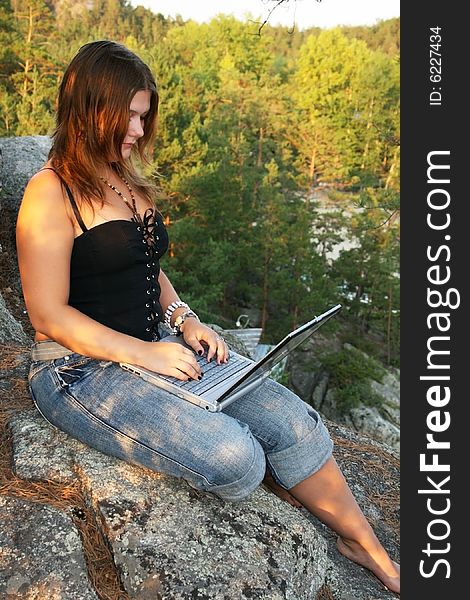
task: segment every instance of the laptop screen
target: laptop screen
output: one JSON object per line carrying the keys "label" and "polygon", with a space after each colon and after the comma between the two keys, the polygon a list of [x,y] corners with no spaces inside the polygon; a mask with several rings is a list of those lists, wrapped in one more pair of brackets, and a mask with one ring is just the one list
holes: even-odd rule
{"label": "laptop screen", "polygon": [[290,333],[259,361],[252,366],[248,371],[227,390],[223,394],[219,400],[220,401],[232,393],[234,390],[247,385],[264,374],[270,372],[274,365],[278,363],[296,347],[309,337],[327,321],[341,310],[342,306],[338,304],[322,314]]}

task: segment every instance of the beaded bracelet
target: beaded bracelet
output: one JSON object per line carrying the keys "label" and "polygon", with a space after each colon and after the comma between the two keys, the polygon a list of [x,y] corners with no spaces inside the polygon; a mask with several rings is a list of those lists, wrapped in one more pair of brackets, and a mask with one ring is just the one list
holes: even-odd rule
{"label": "beaded bracelet", "polygon": [[182,314],[177,316],[174,323],[174,327],[172,329],[172,334],[179,336],[183,333],[182,332],[181,328],[186,319],[190,317],[195,318],[199,321],[198,315],[193,311],[189,309]]}
{"label": "beaded bracelet", "polygon": [[188,304],[184,302],[178,300],[171,303],[170,303],[165,312],[164,317],[164,322],[170,329],[172,328],[171,323],[171,318],[174,311],[178,308],[179,308],[183,307],[190,311],[190,308]]}

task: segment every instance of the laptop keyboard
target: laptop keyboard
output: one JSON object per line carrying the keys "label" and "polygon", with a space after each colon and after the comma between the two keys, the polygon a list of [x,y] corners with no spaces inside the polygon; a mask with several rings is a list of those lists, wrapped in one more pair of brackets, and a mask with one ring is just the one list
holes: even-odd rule
{"label": "laptop keyboard", "polygon": [[231,354],[228,362],[218,365],[216,359],[212,359],[208,364],[206,356],[196,356],[197,361],[201,369],[203,375],[202,380],[198,380],[182,381],[173,377],[161,375],[162,378],[173,384],[197,394],[205,392],[245,368],[249,361],[241,356]]}

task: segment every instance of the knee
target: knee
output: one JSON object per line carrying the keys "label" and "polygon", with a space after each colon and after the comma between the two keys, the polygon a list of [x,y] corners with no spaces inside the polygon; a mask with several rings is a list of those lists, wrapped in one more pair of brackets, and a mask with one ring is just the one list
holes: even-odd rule
{"label": "knee", "polygon": [[[286,420],[286,429],[280,432],[279,439],[279,444],[275,450],[267,453],[267,460],[270,469],[277,482],[287,489],[291,489],[295,485],[320,469],[331,455],[333,448],[333,443],[326,428],[318,414],[314,410],[307,406],[306,416],[297,420]],[[287,432],[289,426],[291,431]]]}
{"label": "knee", "polygon": [[212,484],[206,489],[224,500],[231,501],[240,501],[252,493],[260,484],[264,478],[266,466],[264,451],[256,439],[249,432],[236,438],[229,438],[220,443],[214,458],[216,465],[211,476]]}
{"label": "knee", "polygon": [[303,443],[314,434],[315,430],[321,429],[321,420],[319,415],[313,408],[303,401],[290,390],[273,381],[269,380],[264,384],[263,391],[262,405],[264,412],[260,414],[266,415],[261,421],[259,439],[268,454],[279,452]]}
{"label": "knee", "polygon": [[270,452],[279,452],[296,446],[303,443],[307,439],[319,428],[321,420],[318,414],[314,411],[307,410],[307,407],[299,403],[289,407],[284,412],[282,419],[278,419],[273,430],[273,436],[271,439],[271,445]]}

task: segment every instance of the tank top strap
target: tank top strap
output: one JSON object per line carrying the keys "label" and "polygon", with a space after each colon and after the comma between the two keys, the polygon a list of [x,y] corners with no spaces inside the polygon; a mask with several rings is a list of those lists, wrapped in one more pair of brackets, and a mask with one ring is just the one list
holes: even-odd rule
{"label": "tank top strap", "polygon": [[54,168],[48,167],[44,167],[39,170],[51,170],[56,173],[59,178],[64,186],[66,191],[73,211],[76,219],[79,225],[83,232],[89,231],[85,225],[81,216],[79,209],[71,191],[68,185],[58,172]]}

